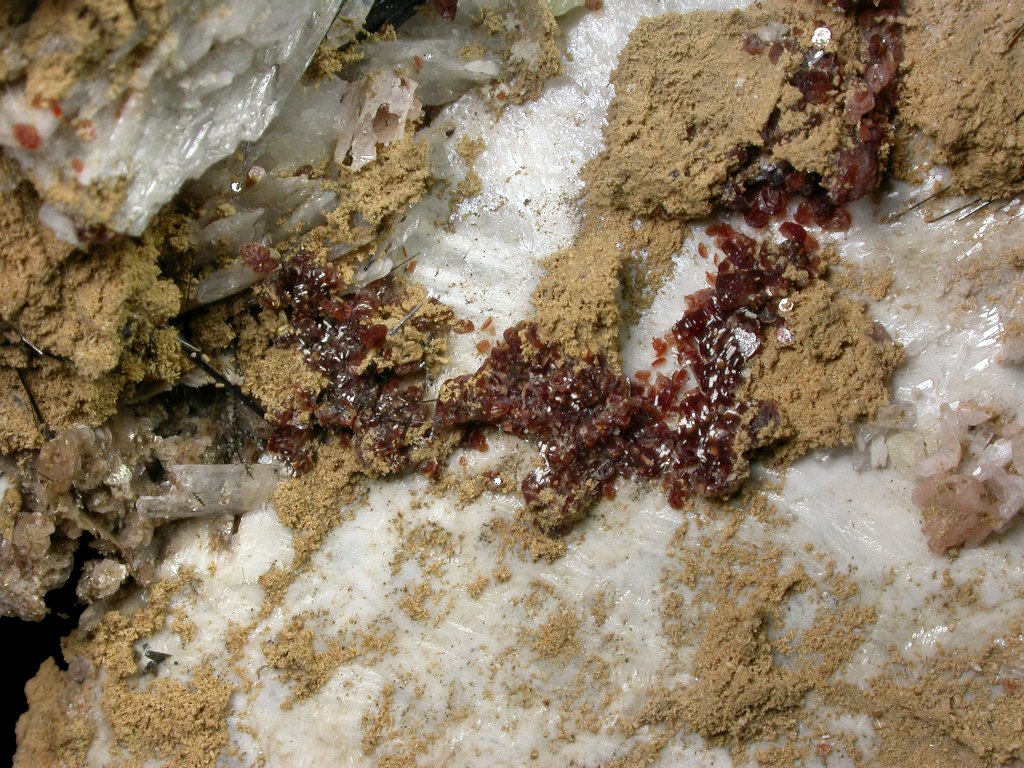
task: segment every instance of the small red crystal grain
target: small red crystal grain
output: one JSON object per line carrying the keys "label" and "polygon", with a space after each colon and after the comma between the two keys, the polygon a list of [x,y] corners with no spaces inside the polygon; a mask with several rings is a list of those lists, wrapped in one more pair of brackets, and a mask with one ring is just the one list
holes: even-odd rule
{"label": "small red crystal grain", "polygon": [[766,227],[770,220],[769,215],[762,211],[751,208],[744,213],[744,222],[754,229],[760,229]]}
{"label": "small red crystal grain", "polygon": [[49,109],[51,113],[55,118],[59,118],[63,116],[63,109],[59,101],[52,98],[45,98],[40,94],[36,94],[32,100],[32,106],[37,109]]}
{"label": "small red crystal grain", "polygon": [[828,231],[841,232],[848,230],[852,222],[851,214],[845,208],[836,207],[829,218],[822,223],[822,228]]}
{"label": "small red crystal grain", "polygon": [[274,429],[268,441],[268,449],[281,455],[292,464],[293,468],[300,474],[310,471],[313,465],[313,461],[308,451],[308,445],[310,437],[310,429],[287,424],[278,424]]}
{"label": "small red crystal grain", "polygon": [[380,324],[376,324],[360,332],[360,340],[366,347],[370,348],[378,346],[384,341],[388,333],[388,329],[386,325]]}
{"label": "small red crystal grain", "polygon": [[432,0],[432,4],[442,18],[450,21],[455,19],[458,9],[458,0]]}
{"label": "small red crystal grain", "polygon": [[22,123],[16,123],[13,127],[13,134],[16,141],[24,148],[28,150],[36,150],[40,148],[43,141],[34,125]]}
{"label": "small red crystal grain", "polygon": [[431,458],[419,464],[418,472],[426,477],[433,479],[438,477],[443,467],[436,459]]}
{"label": "small red crystal grain", "polygon": [[242,259],[250,268],[259,273],[269,273],[279,266],[278,260],[272,256],[270,249],[268,247],[258,243],[247,243],[240,246],[239,254]]}
{"label": "small red crystal grain", "polygon": [[806,227],[815,224],[815,218],[812,206],[810,202],[805,200],[799,204],[794,215],[795,221],[800,225]]}

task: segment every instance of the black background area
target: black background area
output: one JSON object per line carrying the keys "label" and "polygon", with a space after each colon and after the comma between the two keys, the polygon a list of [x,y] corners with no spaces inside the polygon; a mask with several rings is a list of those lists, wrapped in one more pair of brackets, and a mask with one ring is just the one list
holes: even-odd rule
{"label": "black background area", "polygon": [[61,669],[67,669],[61,651],[61,642],[78,624],[79,618],[85,606],[78,603],[75,591],[83,562],[97,556],[87,544],[91,537],[85,535],[76,553],[73,574],[62,587],[47,593],[46,603],[50,611],[43,620],[36,622],[27,621],[14,617],[0,617],[0,637],[7,648],[4,691],[4,732],[0,755],[7,754],[12,762],[16,747],[15,727],[17,720],[28,708],[23,686],[36,674],[41,663],[53,656]]}

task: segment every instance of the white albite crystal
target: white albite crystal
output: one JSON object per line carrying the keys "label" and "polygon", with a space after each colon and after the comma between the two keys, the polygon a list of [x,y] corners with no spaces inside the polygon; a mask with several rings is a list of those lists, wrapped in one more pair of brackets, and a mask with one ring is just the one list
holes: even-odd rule
{"label": "white albite crystal", "polygon": [[[420,61],[423,65],[412,72],[419,85],[417,96],[423,104],[437,106],[453,101],[471,88],[489,83],[500,75],[502,70],[502,58],[494,40],[460,27],[451,27],[451,33],[441,37],[422,37],[379,43],[375,46],[371,61],[354,65],[353,72],[370,75],[375,68],[408,68],[409,62]],[[483,51],[478,58],[464,60],[459,54],[474,42],[483,46]],[[445,33],[428,26],[421,30],[424,35]],[[425,22],[416,21],[412,26],[426,26]]]}
{"label": "white albite crystal", "polygon": [[253,285],[264,277],[250,268],[240,258],[226,267],[214,272],[198,284],[195,299],[197,305],[205,305],[233,295]]}
{"label": "white albite crystal", "polygon": [[1024,363],[1024,308],[1019,305],[1010,309],[1003,321],[1002,347],[998,358],[1000,363],[1007,365],[1019,365]]}
{"label": "white albite crystal", "polygon": [[[21,164],[47,202],[47,222],[65,239],[87,236],[83,225],[102,225],[116,231],[138,236],[154,213],[177,192],[185,179],[194,178],[245,142],[257,140],[277,112],[282,99],[292,90],[336,15],[352,20],[349,29],[352,36],[372,6],[371,0],[273,0],[257,3],[234,0],[199,0],[170,6],[171,20],[154,44],[143,46],[141,40],[155,31],[140,26],[135,43],[118,48],[79,81],[60,105],[63,115],[58,119],[48,104],[36,109],[24,84],[8,84],[0,100],[0,145]],[[36,149],[24,148],[15,135],[15,124],[32,125],[43,143]],[[102,189],[115,196],[112,214],[96,214]],[[145,52],[124,77],[126,57]],[[60,32],[55,32],[54,45],[60,45]]]}

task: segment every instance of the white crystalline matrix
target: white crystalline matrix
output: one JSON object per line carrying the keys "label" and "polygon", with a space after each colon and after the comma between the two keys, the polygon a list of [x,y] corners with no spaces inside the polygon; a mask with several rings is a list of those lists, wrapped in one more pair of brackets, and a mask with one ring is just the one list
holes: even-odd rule
{"label": "white crystalline matrix", "polygon": [[86,0],[77,4],[46,0],[38,4],[18,4],[0,15],[0,80],[6,85],[0,96],[0,146],[18,161],[46,202],[42,217],[64,240],[87,241],[109,230],[138,236],[154,213],[188,180],[235,150],[241,142],[257,139],[277,112],[281,101],[296,83],[331,24],[353,36],[369,10],[371,0],[272,0],[256,3],[245,0],[171,0],[143,3],[132,0]]}

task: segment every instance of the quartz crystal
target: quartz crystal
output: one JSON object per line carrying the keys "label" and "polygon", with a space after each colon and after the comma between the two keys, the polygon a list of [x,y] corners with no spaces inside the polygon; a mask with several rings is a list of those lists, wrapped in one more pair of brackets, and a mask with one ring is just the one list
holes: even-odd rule
{"label": "quartz crystal", "polygon": [[[32,50],[26,42],[22,60],[0,69],[0,75],[8,78],[0,103],[0,143],[20,164],[45,199],[43,218],[63,239],[76,243],[92,239],[109,230],[138,236],[159,207],[170,199],[186,179],[194,178],[247,141],[256,141],[278,111],[281,101],[295,85],[329,27],[334,41],[353,37],[371,7],[371,0],[272,0],[260,4],[235,0],[168,1],[159,13],[133,20],[134,26],[98,61],[76,59],[85,70],[61,90],[60,100],[45,97],[32,73]],[[73,32],[55,27],[41,44],[48,50],[75,49]],[[17,60],[17,46],[4,55]],[[6,37],[18,40],[17,26]],[[29,19],[23,36],[31,40]]]}
{"label": "quartz crystal", "polygon": [[171,479],[166,494],[159,496],[143,496],[138,499],[137,507],[144,516],[169,518],[192,517],[228,513],[240,513],[260,506],[268,501],[280,478],[278,467],[266,464],[256,464],[249,466],[238,464],[212,465],[174,465],[168,468]]}

